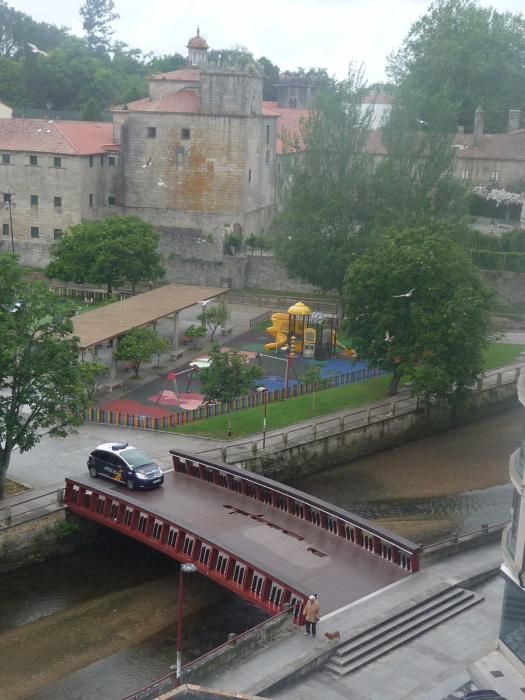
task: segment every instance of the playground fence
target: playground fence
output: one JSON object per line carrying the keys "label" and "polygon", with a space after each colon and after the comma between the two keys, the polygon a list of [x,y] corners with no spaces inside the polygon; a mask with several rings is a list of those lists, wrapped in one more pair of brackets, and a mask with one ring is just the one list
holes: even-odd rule
{"label": "playground fence", "polygon": [[251,330],[255,329],[260,323],[271,320],[272,312],[271,310],[268,310],[251,319],[250,320],[249,326]]}
{"label": "playground fence", "polygon": [[[84,410],[83,417],[86,422],[101,423],[123,427],[160,431],[165,431],[171,428],[216,416],[228,413],[228,405],[220,403],[209,403],[196,409],[174,413],[161,417],[154,417],[146,415],[132,415],[115,411],[91,407]],[[254,392],[247,396],[237,398],[232,405],[231,410],[236,411],[255,407],[263,404],[265,400],[269,403],[299,396],[310,394],[321,389],[338,387],[386,374],[383,370],[368,368],[362,368],[356,371],[334,376],[320,383],[308,384],[298,383],[282,389],[270,390],[266,392]]]}

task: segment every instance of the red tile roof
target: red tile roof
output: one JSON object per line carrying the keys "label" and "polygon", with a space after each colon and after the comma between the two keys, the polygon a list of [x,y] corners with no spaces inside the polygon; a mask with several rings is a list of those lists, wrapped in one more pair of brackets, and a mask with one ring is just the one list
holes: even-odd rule
{"label": "red tile roof", "polygon": [[178,70],[155,74],[150,77],[150,80],[184,82],[200,82],[200,69],[180,69]]}
{"label": "red tile roof", "polygon": [[[300,124],[302,119],[308,118],[309,110],[305,109],[282,108],[277,105],[277,102],[263,101],[262,114],[265,116],[277,116],[277,131],[278,135],[276,147],[276,152],[279,156],[285,152],[282,136],[286,135],[289,139],[296,136],[300,138]],[[300,149],[303,150],[304,146],[300,139]]]}
{"label": "red tile roof", "polygon": [[473,134],[456,134],[452,142],[461,148],[457,147],[457,159],[481,159],[502,160],[525,161],[525,128],[511,132],[496,134],[483,134],[479,146],[473,145],[474,139]]}
{"label": "red tile roof", "polygon": [[13,118],[0,120],[0,150],[7,151],[19,151],[71,155],[87,155],[104,153],[108,144],[113,141],[113,123],[102,122],[52,121],[36,119]]}
{"label": "red tile roof", "polygon": [[127,103],[126,107],[123,105],[116,107],[111,111],[121,111],[173,113],[199,113],[199,95],[197,91],[193,89],[183,89],[173,95],[169,95],[156,99],[145,98]]}

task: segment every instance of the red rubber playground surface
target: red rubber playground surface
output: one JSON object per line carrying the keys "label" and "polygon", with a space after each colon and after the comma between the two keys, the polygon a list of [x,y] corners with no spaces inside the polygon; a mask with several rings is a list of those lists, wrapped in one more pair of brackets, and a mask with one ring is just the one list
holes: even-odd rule
{"label": "red rubber playground surface", "polygon": [[[204,397],[201,388],[198,369],[192,370],[189,363],[164,373],[144,385],[131,389],[123,396],[103,403],[97,408],[137,416],[149,416],[159,418],[175,413],[196,409],[202,404]],[[271,338],[263,331],[255,329],[229,341],[227,349],[234,349],[244,351],[249,359],[259,363],[265,375],[256,383],[271,390],[284,388],[286,363],[284,359],[285,355],[271,357],[263,347]],[[357,371],[367,366],[365,362],[345,357],[342,353],[334,357],[321,362],[300,357],[294,358],[289,374],[288,385],[297,384],[310,366],[319,366],[322,379]],[[202,355],[197,361],[207,359],[204,351]],[[264,355],[257,360],[259,352]]]}

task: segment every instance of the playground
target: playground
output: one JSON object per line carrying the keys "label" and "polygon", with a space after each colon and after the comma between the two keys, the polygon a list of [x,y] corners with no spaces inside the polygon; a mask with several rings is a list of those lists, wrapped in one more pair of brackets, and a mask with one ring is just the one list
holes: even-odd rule
{"label": "playground", "polygon": [[[248,361],[261,367],[264,375],[256,384],[270,391],[289,388],[297,384],[315,381],[316,375],[321,381],[335,378],[342,375],[352,375],[367,367],[366,362],[358,359],[354,351],[340,343],[337,337],[335,316],[313,311],[300,301],[285,311],[273,313],[267,323],[229,340],[223,346],[223,350],[235,349],[243,353]],[[199,377],[200,370],[210,365],[207,354],[201,356],[148,382],[129,391],[120,398],[104,402],[99,408],[132,415],[162,417],[175,412],[194,410],[203,404],[204,398]]]}

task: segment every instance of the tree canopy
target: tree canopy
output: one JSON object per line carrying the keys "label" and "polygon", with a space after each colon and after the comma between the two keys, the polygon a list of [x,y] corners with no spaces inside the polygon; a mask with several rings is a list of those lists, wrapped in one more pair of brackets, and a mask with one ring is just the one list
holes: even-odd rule
{"label": "tree canopy", "polygon": [[106,284],[110,295],[115,285],[124,282],[134,285],[142,281],[157,279],[165,274],[160,264],[158,249],[159,235],[153,226],[134,216],[117,216],[98,221],[86,222],[72,226],[52,249],[52,259],[46,270],[46,276],[79,283]]}
{"label": "tree canopy", "polygon": [[262,376],[263,372],[261,368],[248,362],[243,354],[236,350],[228,350],[222,353],[219,344],[213,343],[210,353],[210,367],[199,370],[199,378],[207,401],[214,401],[227,404],[228,408],[228,437],[232,433],[231,420],[231,408],[236,398],[245,395],[254,388],[256,380]]}
{"label": "tree canopy", "polygon": [[429,106],[435,95],[446,92],[449,102],[455,105],[457,123],[471,130],[476,108],[481,104],[485,112],[486,127],[488,131],[505,131],[508,110],[525,107],[525,82],[523,78],[523,58],[525,54],[525,19],[519,15],[498,12],[490,7],[481,7],[476,0],[434,0],[426,14],[413,24],[400,50],[390,57],[387,72],[405,96],[417,99],[421,119],[429,121]]}
{"label": "tree canopy", "polygon": [[64,437],[70,427],[79,423],[82,407],[87,404],[88,398],[82,377],[78,341],[72,335],[72,322],[63,313],[59,298],[48,291],[46,283],[28,283],[23,280],[21,269],[12,254],[0,254],[0,371],[0,497],[3,497],[5,480],[13,450],[18,447],[21,452],[28,451],[38,443],[43,433]]}
{"label": "tree canopy", "polygon": [[80,9],[80,14],[83,19],[83,26],[89,47],[95,49],[100,48],[106,51],[110,46],[110,39],[113,31],[110,25],[114,20],[119,18],[119,15],[114,11],[115,7],[113,0],[85,0]]}
{"label": "tree canopy", "polygon": [[[367,222],[367,196],[373,164],[365,151],[370,115],[361,109],[361,100],[367,90],[360,72],[351,71],[347,80],[337,83],[333,90],[321,94],[306,120],[301,124],[301,136],[305,150],[289,174],[289,189],[280,219],[287,232],[280,244],[280,252],[290,275],[306,280],[323,290],[341,289],[345,272],[358,245],[359,232]],[[295,143],[287,146],[293,152]]]}
{"label": "tree canopy", "polygon": [[460,246],[450,239],[450,230],[443,226],[386,231],[371,249],[351,265],[345,277],[344,296],[347,329],[352,339],[352,347],[373,366],[393,372],[390,393],[395,394],[401,375],[412,381],[414,394],[425,398],[440,397],[456,404],[465,398],[471,386],[483,371],[483,351],[491,337],[489,327],[489,307],[490,293],[483,285],[476,269]]}
{"label": "tree canopy", "polygon": [[127,361],[133,370],[136,376],[138,376],[141,364],[145,362],[149,362],[155,354],[159,355],[169,349],[170,344],[168,340],[160,335],[152,328],[134,328],[121,337],[114,355],[115,359]]}

